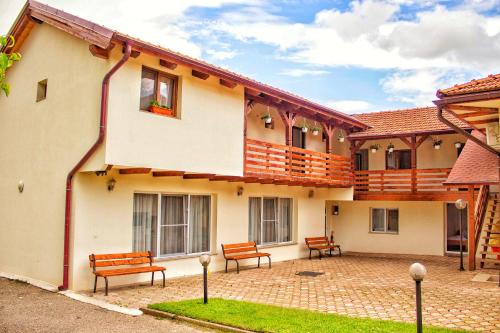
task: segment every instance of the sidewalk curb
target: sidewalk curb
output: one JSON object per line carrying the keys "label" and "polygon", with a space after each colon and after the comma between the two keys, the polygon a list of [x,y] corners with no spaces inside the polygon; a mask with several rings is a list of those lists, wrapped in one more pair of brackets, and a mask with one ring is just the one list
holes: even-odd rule
{"label": "sidewalk curb", "polygon": [[192,318],[167,312],[146,308],[139,308],[145,314],[157,317],[166,318],[174,320],[178,320],[190,323],[196,325],[204,327],[228,332],[243,333],[254,333],[254,331],[251,331],[234,327],[221,324],[214,323],[202,320]]}
{"label": "sidewalk curb", "polygon": [[142,310],[119,306],[102,300],[91,297],[77,293],[69,290],[58,292],[61,294],[72,299],[85,303],[94,305],[104,309],[124,314],[132,316],[139,316],[143,314]]}

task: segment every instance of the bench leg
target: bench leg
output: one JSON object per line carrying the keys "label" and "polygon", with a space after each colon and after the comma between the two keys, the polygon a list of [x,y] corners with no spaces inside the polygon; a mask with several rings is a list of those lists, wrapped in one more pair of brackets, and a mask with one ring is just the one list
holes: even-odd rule
{"label": "bench leg", "polygon": [[93,293],[96,293],[96,289],[97,281],[98,276],[96,275],[95,274],[94,286]]}
{"label": "bench leg", "polygon": [[258,257],[258,268],[260,268],[260,257]]}
{"label": "bench leg", "polygon": [[228,271],[228,260],[226,260],[225,269],[226,274]]}
{"label": "bench leg", "polygon": [[271,269],[271,258],[272,257],[268,256],[269,265],[269,269]]}
{"label": "bench leg", "polygon": [[106,276],[104,277],[105,281],[105,296],[108,296],[108,280]]}
{"label": "bench leg", "polygon": [[319,259],[320,261],[322,259],[322,255],[321,250],[316,250],[318,251]]}
{"label": "bench leg", "polygon": [[341,249],[339,245],[338,249],[339,253],[339,257],[343,256],[342,255]]}
{"label": "bench leg", "polygon": [[312,249],[310,249],[309,260],[313,259],[311,258],[312,254]]}
{"label": "bench leg", "polygon": [[237,272],[239,275],[239,264],[238,260],[235,260],[237,265]]}
{"label": "bench leg", "polygon": [[165,275],[164,271],[161,271],[161,272],[163,276],[163,289],[165,286]]}
{"label": "bench leg", "polygon": [[155,273],[153,270],[152,275],[151,282],[151,286],[153,286],[154,280],[154,273]]}

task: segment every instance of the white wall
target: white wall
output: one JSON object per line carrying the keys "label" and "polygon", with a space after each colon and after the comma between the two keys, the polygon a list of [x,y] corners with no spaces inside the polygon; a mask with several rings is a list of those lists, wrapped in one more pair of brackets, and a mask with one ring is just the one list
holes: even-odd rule
{"label": "white wall", "polygon": [[[414,201],[411,202],[401,201],[356,201],[350,202],[337,201],[329,203],[329,207],[334,204],[339,206],[339,216],[331,216],[331,209],[328,210],[329,227],[335,231],[336,240],[342,247],[344,251],[375,253],[387,253],[429,255],[444,255],[444,202],[436,202]],[[370,208],[399,208],[399,234],[392,234],[370,233]]]}
{"label": "white wall", "polygon": [[[232,89],[219,85],[218,78],[212,76],[205,81],[191,75],[191,69],[180,65],[173,71],[159,66],[159,59],[143,54],[136,59],[130,59],[116,74],[110,89],[109,116],[105,159],[107,164],[136,167],[147,167],[159,169],[221,174],[226,175],[243,175],[243,123],[244,93],[242,85]],[[161,116],[139,110],[142,65],[179,76],[178,112],[180,116],[176,118]],[[122,54],[118,52],[113,52],[115,62]]]}
{"label": "white wall", "polygon": [[[326,200],[350,200],[352,196],[352,189],[314,189],[314,197],[309,199],[308,194],[311,188],[220,182],[211,182],[207,180],[185,180],[179,177],[171,177],[155,178],[150,175],[119,175],[114,173],[104,177],[99,177],[92,173],[79,174],[75,182],[76,188],[75,218],[74,222],[71,273],[71,289],[90,289],[94,281],[88,261],[88,254],[96,253],[128,252],[132,250],[132,230],[133,196],[134,192],[154,192],[211,194],[215,200],[215,209],[216,237],[212,245],[212,250],[217,256],[212,260],[211,270],[220,270],[224,268],[224,262],[220,249],[220,243],[248,242],[248,196],[270,196],[291,197],[294,201],[294,238],[299,244],[271,248],[260,251],[271,252],[273,262],[306,256],[308,253],[305,248],[304,237],[322,235],[324,231],[324,209]],[[197,258],[165,261],[159,263],[167,267],[167,276],[172,277],[200,273],[200,266]],[[148,274],[113,279],[112,285],[148,280]],[[114,192],[108,192],[105,184],[112,176],[117,182]],[[243,186],[245,192],[240,197],[236,195],[237,186]],[[242,264],[256,264],[255,259]],[[229,266],[235,268],[234,262]]]}

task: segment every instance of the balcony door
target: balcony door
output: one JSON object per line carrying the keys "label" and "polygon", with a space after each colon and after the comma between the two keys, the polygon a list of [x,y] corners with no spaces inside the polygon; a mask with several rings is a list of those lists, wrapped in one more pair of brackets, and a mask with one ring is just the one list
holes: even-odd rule
{"label": "balcony door", "polygon": [[391,153],[387,151],[386,152],[386,169],[388,170],[411,169],[411,150],[395,150]]}
{"label": "balcony door", "polygon": [[295,125],[292,129],[292,146],[300,148],[305,149],[306,145],[306,137],[305,133],[303,133],[301,128],[299,127],[295,127]]}

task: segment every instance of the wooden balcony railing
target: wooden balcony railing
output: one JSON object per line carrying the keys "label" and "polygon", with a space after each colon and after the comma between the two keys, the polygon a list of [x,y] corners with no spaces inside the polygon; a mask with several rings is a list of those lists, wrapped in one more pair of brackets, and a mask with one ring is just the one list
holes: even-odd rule
{"label": "wooden balcony railing", "polygon": [[355,171],[355,177],[354,186],[355,192],[362,193],[370,193],[374,192],[383,193],[424,193],[422,192],[433,193],[443,191],[457,190],[442,184],[447,178],[451,170],[447,168],[437,168],[435,169],[415,169],[393,170],[383,170]]}
{"label": "wooden balcony railing", "polygon": [[270,143],[251,139],[246,139],[245,176],[253,176],[261,178],[269,178],[277,180],[285,180],[297,182],[312,183],[341,186],[352,186],[353,181],[350,158],[338,155],[316,152],[295,147]]}

